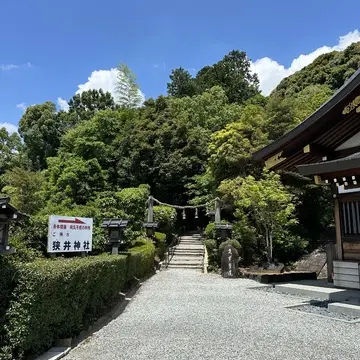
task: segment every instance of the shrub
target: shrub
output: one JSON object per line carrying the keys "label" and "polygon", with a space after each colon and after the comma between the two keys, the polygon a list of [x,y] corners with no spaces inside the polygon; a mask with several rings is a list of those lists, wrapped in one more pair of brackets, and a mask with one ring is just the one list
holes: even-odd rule
{"label": "shrub", "polygon": [[218,268],[218,253],[217,244],[216,240],[212,239],[206,239],[204,242],[205,245],[207,250],[208,258],[208,262],[209,266],[208,267],[208,271],[211,271],[216,270],[217,266]]}
{"label": "shrub", "polygon": [[208,239],[215,239],[216,237],[215,223],[209,223],[206,227],[204,231],[205,237]]}
{"label": "shrub", "polygon": [[166,249],[166,234],[158,232],[156,232],[155,235],[156,246],[156,250],[157,256],[161,259],[162,259],[165,253]]}
{"label": "shrub", "polygon": [[[7,335],[2,344],[8,358],[22,359],[26,356],[39,353],[51,347],[55,339],[74,336],[84,329],[116,298],[127,282],[135,276],[139,278],[151,271],[154,259],[155,249],[149,240],[147,244],[130,249],[130,256],[118,255],[120,256],[100,255],[95,257],[48,260],[40,260],[25,264],[19,262],[16,266],[16,272],[10,271],[17,274],[16,282],[6,314],[6,321],[5,328]],[[11,289],[9,282],[9,275],[4,286]],[[1,266],[1,272],[6,271]],[[0,297],[4,298],[1,292]]]}
{"label": "shrub", "polygon": [[299,259],[303,255],[308,244],[307,240],[302,238],[298,235],[294,234],[290,231],[285,229],[285,230],[276,233],[274,237],[273,246],[274,257],[285,264],[288,264]]}
{"label": "shrub", "polygon": [[[206,227],[204,231],[205,237],[208,239],[216,239],[217,237],[216,231],[215,224],[214,222],[210,222]],[[229,223],[225,220],[222,220],[221,222],[222,224],[226,224]]]}
{"label": "shrub", "polygon": [[154,221],[159,223],[158,224],[158,228],[160,232],[165,233],[169,239],[171,235],[174,227],[176,216],[176,211],[175,209],[168,206],[164,206],[160,205],[159,206],[155,206],[153,207],[154,215]]}
{"label": "shrub", "polygon": [[212,239],[206,239],[204,242],[204,243],[206,247],[208,252],[210,252],[217,249],[217,245],[216,240]]}
{"label": "shrub", "polygon": [[220,257],[224,250],[224,248],[228,245],[232,245],[239,253],[241,250],[241,246],[239,242],[237,240],[233,239],[229,239],[229,240],[222,242],[219,247],[219,253]]}
{"label": "shrub", "polygon": [[[5,331],[4,326],[5,312],[8,307],[9,299],[15,285],[15,280],[16,270],[13,264],[10,260],[10,257],[0,255],[0,344],[5,343]],[[4,358],[3,357],[1,350],[0,351],[0,359]]]}
{"label": "shrub", "polygon": [[129,249],[131,254],[129,258],[128,271],[128,281],[132,280],[134,276],[137,278],[141,278],[152,270],[154,263],[155,247],[150,240],[146,239],[146,244]]}

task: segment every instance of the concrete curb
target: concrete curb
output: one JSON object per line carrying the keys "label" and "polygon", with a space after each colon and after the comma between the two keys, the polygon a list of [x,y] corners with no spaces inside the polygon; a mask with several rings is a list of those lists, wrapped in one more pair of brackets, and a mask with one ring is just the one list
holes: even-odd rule
{"label": "concrete curb", "polygon": [[[308,316],[313,316],[318,317],[332,321],[336,321],[345,323],[350,324],[356,324],[360,323],[360,319],[351,320],[347,320],[339,318],[327,316],[321,314],[317,314],[308,312],[301,312],[301,314]],[[307,301],[305,301],[303,302],[298,304],[286,306],[283,307],[286,309],[288,309],[294,311],[293,309],[296,308],[306,305],[311,305],[311,302]]]}
{"label": "concrete curb", "polygon": [[209,273],[208,272],[207,267],[208,269],[208,254],[207,249],[205,244],[203,245],[204,247],[204,257],[203,272],[205,274]]}
{"label": "concrete curb", "polygon": [[68,354],[70,352],[71,348],[69,347],[54,347],[52,348],[44,354],[37,358],[35,359],[38,360],[57,360],[62,358]]}
{"label": "concrete curb", "polygon": [[54,347],[52,348],[44,354],[36,358],[35,360],[56,360],[60,359],[64,357],[74,348],[105,326],[120,315],[125,309],[128,304],[136,294],[144,282],[145,282],[158,272],[153,272],[141,279],[136,279],[137,283],[131,287],[131,289],[126,294],[120,293],[121,299],[118,304],[113,307],[107,314],[101,317],[93,324],[86,330],[82,331],[77,337],[73,338],[71,343],[71,347]]}

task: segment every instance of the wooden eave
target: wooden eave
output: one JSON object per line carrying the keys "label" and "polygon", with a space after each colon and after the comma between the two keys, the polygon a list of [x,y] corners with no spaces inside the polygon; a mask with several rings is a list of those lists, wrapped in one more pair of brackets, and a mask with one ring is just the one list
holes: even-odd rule
{"label": "wooden eave", "polygon": [[296,171],[296,165],[319,162],[324,158],[331,159],[344,156],[343,152],[335,151],[336,148],[360,131],[360,112],[352,111],[343,115],[344,108],[356,97],[360,95],[360,68],[333,96],[316,111],[295,128],[285,135],[257,152],[253,156],[253,160],[258,161],[265,162],[268,168],[275,170],[279,170]]}
{"label": "wooden eave", "polygon": [[310,164],[302,165],[297,166],[299,173],[306,176],[312,175],[335,174],[342,174],[346,173],[350,174],[355,173],[359,173],[360,167],[360,153],[357,153],[356,156],[351,156],[344,158],[336,160]]}

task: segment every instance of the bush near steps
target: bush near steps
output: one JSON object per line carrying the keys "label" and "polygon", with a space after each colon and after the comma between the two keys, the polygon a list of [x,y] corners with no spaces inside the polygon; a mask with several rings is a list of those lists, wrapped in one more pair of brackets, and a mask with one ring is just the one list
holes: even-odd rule
{"label": "bush near steps", "polygon": [[[1,269],[0,272],[12,277],[6,284],[9,288],[12,283],[12,295],[7,294],[7,302],[3,299],[2,303],[7,305],[3,319],[3,325],[0,329],[1,342],[0,359],[28,359],[50,348],[56,339],[75,336],[85,329],[98,318],[102,311],[117,297],[119,293],[134,276],[139,278],[152,271],[155,252],[155,247],[149,242],[140,246],[130,249],[130,256],[122,255],[115,256],[107,255],[100,255],[95,257],[46,260],[38,260],[31,263],[18,263],[14,265],[15,273]],[[4,295],[4,291],[0,291],[0,295]]]}

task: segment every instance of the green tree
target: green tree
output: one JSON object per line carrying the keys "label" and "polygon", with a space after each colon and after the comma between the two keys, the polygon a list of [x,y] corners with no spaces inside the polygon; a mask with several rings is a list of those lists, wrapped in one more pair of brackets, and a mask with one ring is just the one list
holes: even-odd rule
{"label": "green tree", "polygon": [[90,119],[69,130],[62,138],[60,154],[72,154],[87,160],[96,158],[103,170],[107,172],[107,178],[113,189],[120,187],[132,186],[133,184],[127,172],[123,173],[119,169],[127,166],[128,160],[127,156],[130,145],[131,128],[137,117],[137,111],[129,109],[119,109],[115,111],[111,110],[103,110],[98,112]]}
{"label": "green tree", "polygon": [[74,95],[69,102],[69,114],[76,114],[76,118],[78,122],[82,120],[87,120],[89,119],[100,110],[116,110],[116,105],[112,96],[110,92],[105,92],[101,89],[99,90],[91,90],[85,91],[79,94]]}
{"label": "green tree", "polygon": [[64,203],[66,200],[69,204],[74,203],[80,205],[84,205],[96,197],[96,193],[106,190],[106,173],[101,167],[97,159],[92,157],[89,161],[71,154],[65,154],[59,157],[48,158],[49,167],[45,174],[48,182],[47,187],[48,198],[54,203]]}
{"label": "green tree", "polygon": [[127,65],[121,63],[117,68],[117,74],[116,91],[118,95],[117,102],[122,106],[126,108],[135,108],[141,105],[142,100],[142,95],[139,87],[136,81],[136,77],[134,73],[130,69]]}
{"label": "green tree", "polygon": [[284,186],[281,182],[279,174],[264,172],[263,177],[257,181],[252,175],[242,179],[235,179],[231,181],[224,182],[220,187],[220,192],[226,196],[232,198],[236,209],[235,213],[238,218],[250,217],[253,221],[258,231],[265,241],[267,254],[267,259],[270,263],[273,258],[273,239],[276,233],[282,234],[290,226],[296,223],[294,197]]}
{"label": "green tree", "polygon": [[13,133],[10,135],[8,131],[4,127],[0,129],[0,174],[15,167],[20,165],[22,160],[22,146],[20,137],[17,133]]}
{"label": "green tree", "polygon": [[209,156],[208,163],[209,169],[213,176],[218,182],[226,178],[231,178],[237,176],[246,176],[251,162],[251,156],[253,152],[264,146],[267,142],[267,136],[263,131],[265,120],[265,112],[259,105],[248,105],[242,109],[241,115],[238,121],[228,124],[225,128],[214,133],[211,137],[209,145]]}
{"label": "green tree", "polygon": [[47,102],[43,104],[31,106],[27,108],[19,123],[19,132],[24,141],[24,150],[28,160],[28,165],[31,170],[40,170],[46,168],[46,158],[56,156],[60,143],[60,139],[66,128],[66,124],[63,123],[63,117],[58,116],[55,103]]}
{"label": "green tree", "polygon": [[283,98],[292,96],[301,91],[310,85],[327,85],[333,91],[339,89],[345,82],[351,76],[360,68],[360,42],[352,44],[343,51],[335,51],[321,55],[317,58],[309,65],[292,75],[282,80],[273,92],[272,95],[278,95]]}
{"label": "green tree", "polygon": [[11,198],[11,204],[23,212],[30,215],[37,213],[44,205],[44,199],[42,191],[45,180],[43,174],[44,173],[28,171],[19,167],[16,167],[7,171],[4,176],[4,180],[6,185],[2,190],[2,192]]}
{"label": "green tree", "polygon": [[304,120],[321,106],[325,102],[333,95],[333,91],[326,85],[309,85],[301,91],[294,96],[294,115],[298,124]]}
{"label": "green tree", "polygon": [[197,94],[196,84],[194,79],[188,71],[180,67],[180,68],[173,70],[170,76],[170,81],[167,86],[168,95],[181,98],[187,96],[193,96]]}
{"label": "green tree", "polygon": [[209,136],[212,132],[220,130],[230,123],[238,120],[242,113],[242,107],[236,104],[229,104],[229,102],[225,92],[220,86],[214,86],[204,92],[200,95],[191,98],[187,97],[179,99],[170,99],[169,104],[169,109],[173,118],[175,116],[185,122],[192,127],[196,127],[199,131],[204,130]]}
{"label": "green tree", "polygon": [[332,94],[332,90],[326,85],[309,85],[299,92],[289,97],[283,98],[281,94],[277,93],[272,94],[269,98],[266,106],[267,120],[266,128],[268,132],[270,140],[275,140],[289,131],[304,120],[321,106]]}
{"label": "green tree", "polygon": [[225,91],[227,97],[230,103],[236,103],[241,104],[259,93],[258,87],[259,83],[257,75],[252,73],[250,67],[250,60],[244,51],[233,50],[226,55],[222,60],[211,66],[206,66],[199,71],[196,76],[196,84],[200,92],[202,92],[214,86],[221,86]]}

